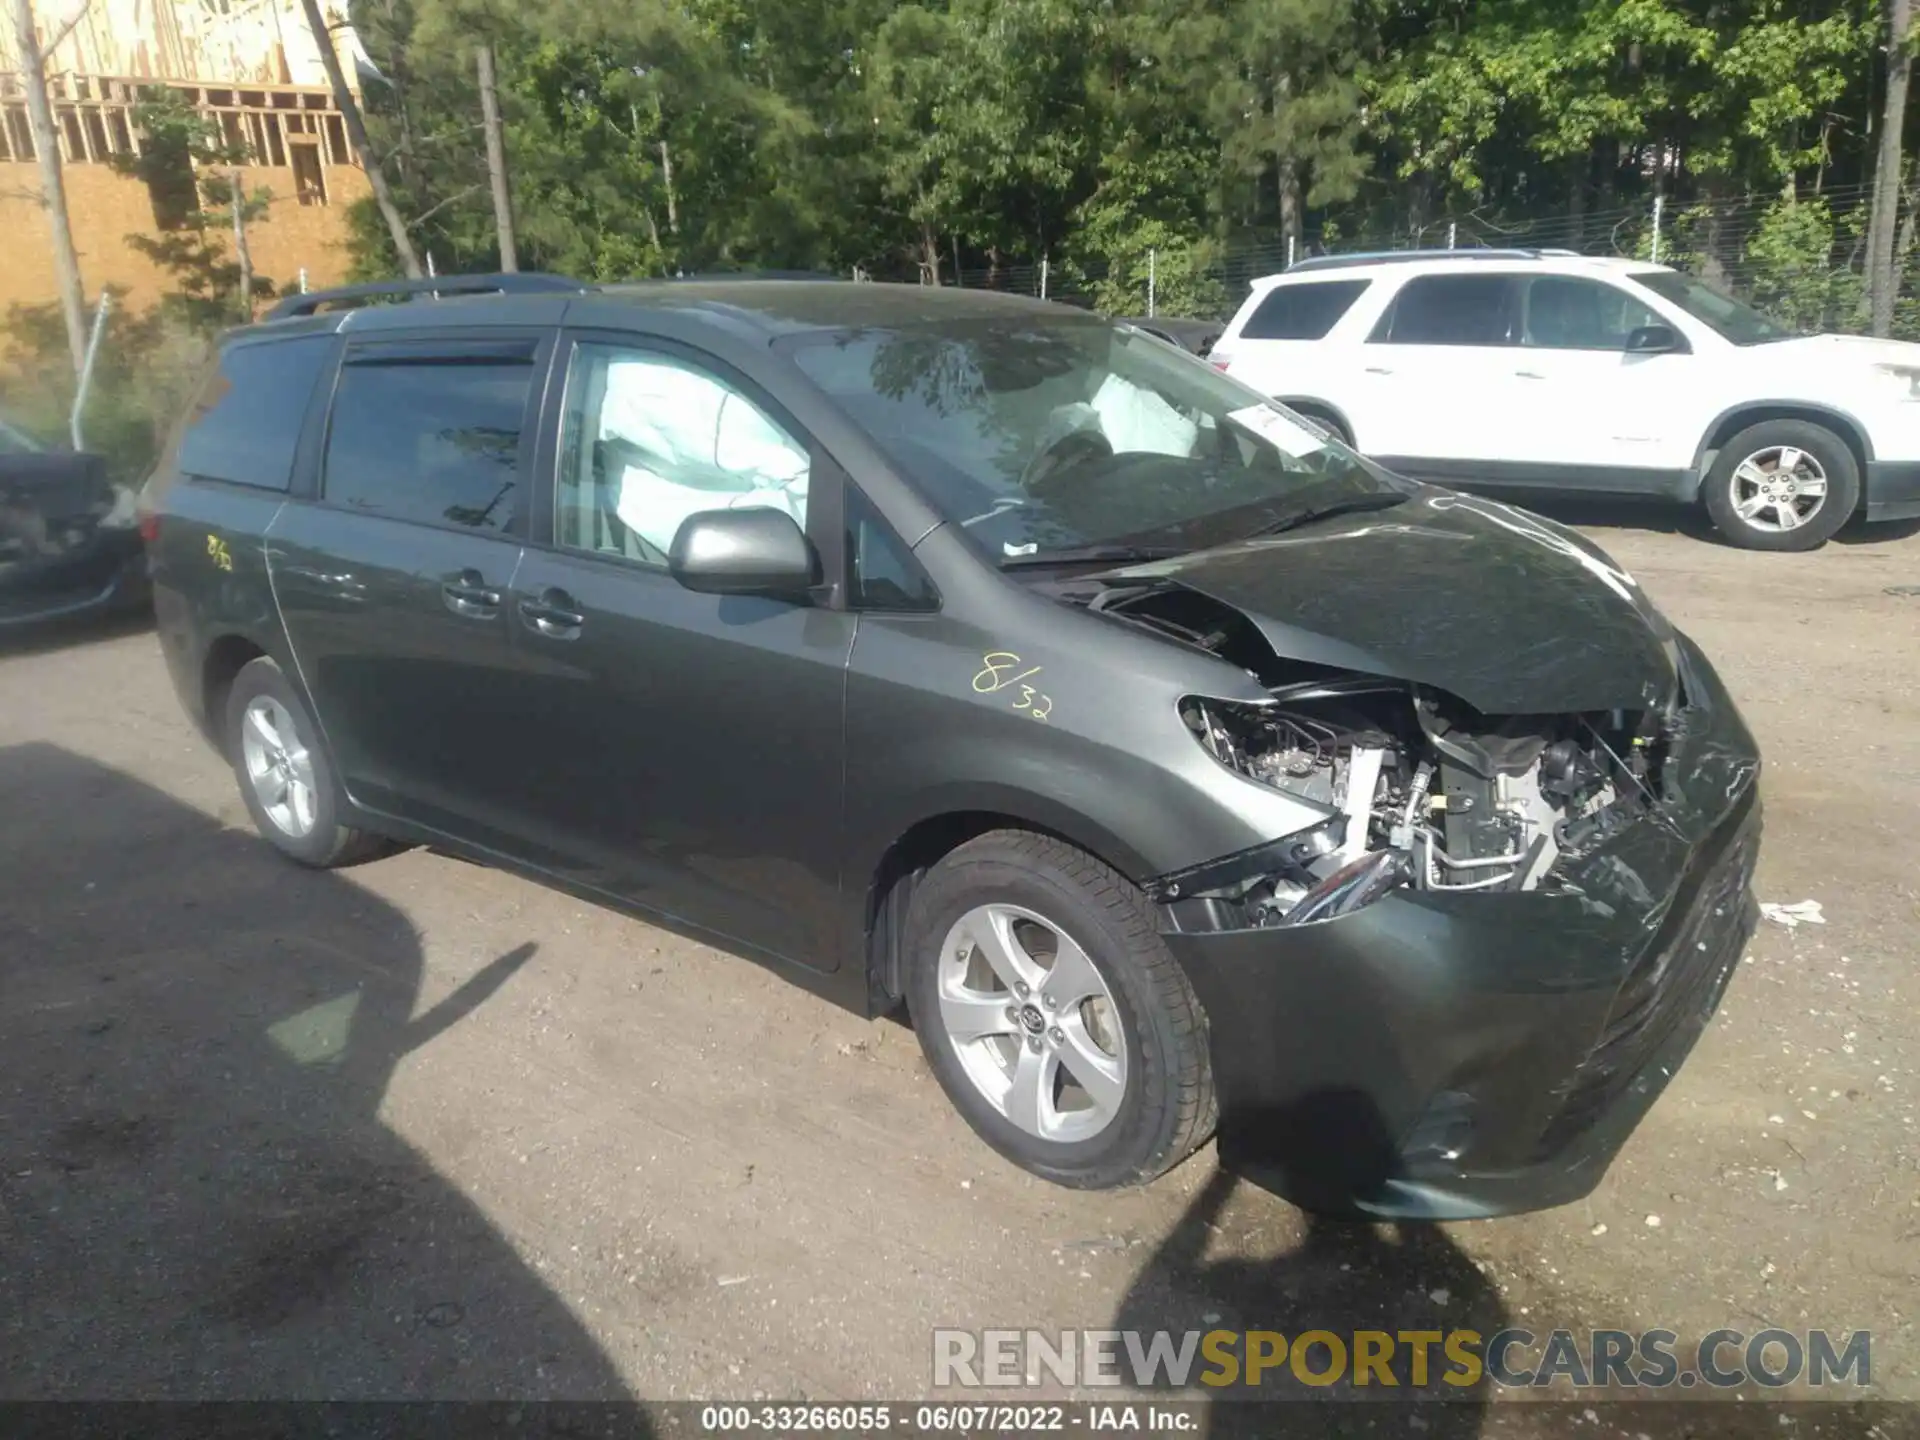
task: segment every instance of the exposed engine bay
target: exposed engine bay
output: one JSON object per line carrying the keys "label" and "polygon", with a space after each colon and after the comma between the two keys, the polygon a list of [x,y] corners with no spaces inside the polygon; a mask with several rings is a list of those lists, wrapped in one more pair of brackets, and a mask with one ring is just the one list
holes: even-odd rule
{"label": "exposed engine bay", "polygon": [[1487,717],[1442,692],[1399,680],[1340,672],[1277,658],[1236,612],[1191,592],[1166,588],[1100,597],[1093,606],[1166,631],[1248,669],[1271,697],[1262,703],[1188,695],[1180,714],[1199,746],[1230,771],[1320,809],[1326,818],[1255,852],[1161,878],[1161,899],[1209,898],[1243,908],[1246,925],[1297,924],[1347,913],[1400,886],[1439,892],[1515,892],[1560,886],[1565,866],[1650,810],[1662,792],[1662,765],[1679,716],[1673,711]]}

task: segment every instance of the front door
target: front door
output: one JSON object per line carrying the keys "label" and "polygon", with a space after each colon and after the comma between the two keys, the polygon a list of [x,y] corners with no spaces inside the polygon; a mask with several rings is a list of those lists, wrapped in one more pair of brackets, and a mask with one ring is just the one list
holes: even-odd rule
{"label": "front door", "polygon": [[502,843],[497,774],[517,743],[503,699],[512,662],[507,599],[521,559],[520,518],[525,506],[532,413],[550,345],[540,333],[523,332],[473,339],[352,343],[344,354],[321,455],[317,494],[288,501],[268,531],[268,564],[297,665],[348,794],[368,808],[492,846]]}
{"label": "front door", "polygon": [[1359,449],[1414,476],[1447,482],[1484,475],[1484,462],[1501,458],[1503,438],[1517,398],[1516,357],[1519,334],[1519,278],[1509,272],[1417,275],[1403,286],[1359,351],[1358,370],[1349,388],[1348,414]]}
{"label": "front door", "polygon": [[581,340],[569,355],[556,465],[551,545],[530,546],[512,588],[511,623],[525,685],[527,724],[517,800],[529,860],[744,946],[823,969],[834,965],[845,752],[843,698],[855,619],[845,610],[775,600],[700,594],[682,588],[667,572],[666,555],[683,519],[702,510],[764,506],[784,510],[818,539],[825,517],[809,511],[809,490],[825,464],[793,424],[742,378],[697,354],[610,340]]}
{"label": "front door", "polygon": [[1588,277],[1544,275],[1526,281],[1522,346],[1513,356],[1522,396],[1511,417],[1512,458],[1528,469],[1531,483],[1622,493],[1668,493],[1683,479],[1698,439],[1698,406],[1691,392],[1697,357],[1687,352],[1641,353],[1627,350],[1628,337],[1638,328],[1667,324],[1654,310],[1616,285]]}

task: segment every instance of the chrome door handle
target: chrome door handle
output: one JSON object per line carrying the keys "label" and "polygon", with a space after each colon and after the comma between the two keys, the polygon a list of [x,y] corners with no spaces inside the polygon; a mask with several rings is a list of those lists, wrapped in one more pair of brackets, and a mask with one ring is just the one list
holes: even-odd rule
{"label": "chrome door handle", "polygon": [[1376,375],[1390,375],[1394,373],[1391,368],[1376,366],[1366,366],[1365,373]]}
{"label": "chrome door handle", "polygon": [[489,618],[498,612],[501,601],[500,591],[486,585],[483,577],[476,570],[465,570],[443,582],[442,593],[447,607],[455,613],[468,618]]}
{"label": "chrome door handle", "polygon": [[578,637],[584,624],[584,615],[577,607],[577,603],[565,590],[549,587],[536,596],[521,598],[518,609],[525,622],[538,633],[554,639],[572,639]]}

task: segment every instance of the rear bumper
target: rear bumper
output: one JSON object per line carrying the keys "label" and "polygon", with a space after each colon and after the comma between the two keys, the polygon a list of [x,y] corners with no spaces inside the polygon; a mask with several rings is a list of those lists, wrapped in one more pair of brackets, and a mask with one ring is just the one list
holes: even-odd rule
{"label": "rear bumper", "polygon": [[0,629],[19,628],[95,614],[110,614],[147,604],[151,594],[146,557],[136,531],[103,530],[81,550],[35,566],[31,572],[0,576]]}
{"label": "rear bumper", "polygon": [[1885,521],[1920,518],[1920,461],[1894,461],[1874,460],[1867,463],[1865,481],[1865,518],[1869,521]]}
{"label": "rear bumper", "polygon": [[1579,893],[1452,895],[1402,890],[1344,918],[1305,926],[1166,934],[1207,1012],[1220,1110],[1219,1141],[1223,1165],[1311,1210],[1380,1218],[1466,1219],[1562,1205],[1590,1192],[1696,1041],[1723,994],[1758,917],[1750,886],[1761,831],[1757,754],[1725,696],[1668,761],[1682,788],[1652,815],[1570,869]]}

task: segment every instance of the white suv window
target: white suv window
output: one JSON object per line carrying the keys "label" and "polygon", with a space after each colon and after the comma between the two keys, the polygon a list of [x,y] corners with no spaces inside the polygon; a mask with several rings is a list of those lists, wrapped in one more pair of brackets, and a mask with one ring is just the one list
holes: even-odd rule
{"label": "white suv window", "polygon": [[1243,324],[1238,337],[1245,340],[1320,340],[1327,335],[1372,282],[1366,279],[1275,285]]}
{"label": "white suv window", "polygon": [[1373,343],[1463,346],[1506,346],[1516,343],[1519,331],[1519,275],[1474,273],[1422,275],[1408,280],[1402,287],[1368,339]]}
{"label": "white suv window", "polygon": [[1649,307],[1617,287],[1585,278],[1549,275],[1532,278],[1527,285],[1524,343],[1535,348],[1623,351],[1629,335],[1636,329],[1664,323]]}

